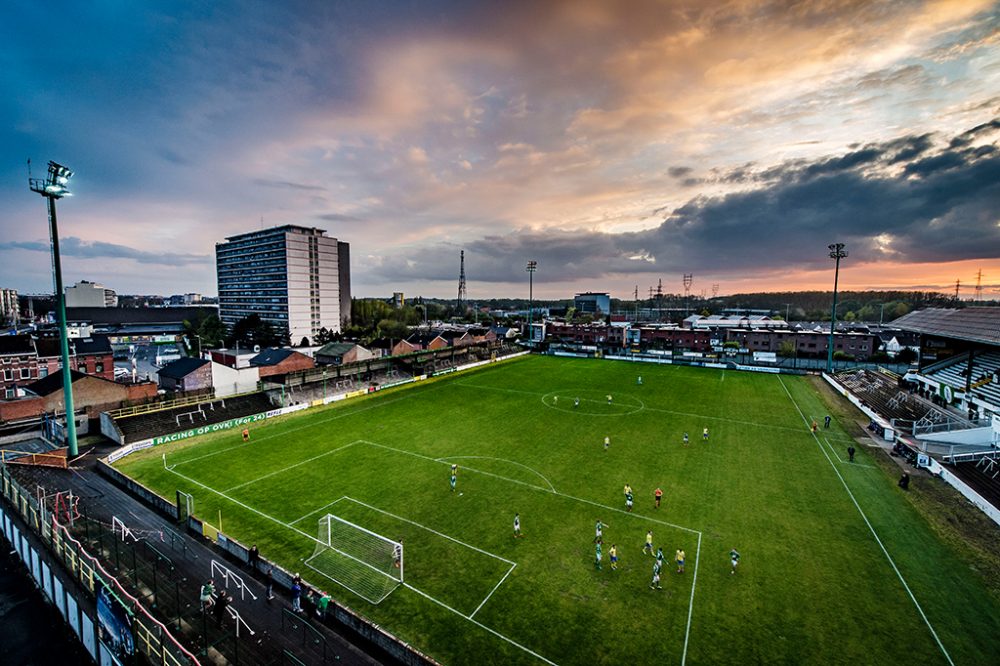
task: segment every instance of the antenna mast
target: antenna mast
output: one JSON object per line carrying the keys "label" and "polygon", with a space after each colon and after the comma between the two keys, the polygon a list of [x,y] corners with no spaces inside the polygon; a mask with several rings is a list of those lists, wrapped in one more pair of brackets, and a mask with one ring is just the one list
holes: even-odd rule
{"label": "antenna mast", "polygon": [[457,309],[460,314],[464,314],[465,310],[465,302],[467,297],[466,288],[466,276],[464,264],[464,249],[460,253],[460,272],[458,290]]}

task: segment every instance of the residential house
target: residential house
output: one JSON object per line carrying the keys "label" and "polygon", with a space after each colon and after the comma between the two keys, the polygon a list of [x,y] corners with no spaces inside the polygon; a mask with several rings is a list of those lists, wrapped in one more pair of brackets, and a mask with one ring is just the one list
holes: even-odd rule
{"label": "residential house", "polygon": [[367,349],[355,343],[345,342],[336,342],[325,345],[315,352],[315,359],[317,364],[326,365],[340,365],[374,358],[374,354]]}
{"label": "residential house", "polygon": [[250,360],[251,367],[258,367],[260,379],[271,376],[282,376],[297,371],[313,368],[316,364],[315,360],[306,355],[292,349],[270,348],[264,350]]}

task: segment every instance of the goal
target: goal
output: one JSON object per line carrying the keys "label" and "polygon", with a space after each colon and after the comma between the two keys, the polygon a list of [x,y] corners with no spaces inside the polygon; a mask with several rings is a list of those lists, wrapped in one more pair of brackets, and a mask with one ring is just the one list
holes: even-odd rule
{"label": "goal", "polygon": [[403,582],[404,568],[403,543],[392,540],[331,514],[327,514],[319,520],[317,543],[313,555],[304,562],[307,566],[355,593],[373,604],[378,604]]}

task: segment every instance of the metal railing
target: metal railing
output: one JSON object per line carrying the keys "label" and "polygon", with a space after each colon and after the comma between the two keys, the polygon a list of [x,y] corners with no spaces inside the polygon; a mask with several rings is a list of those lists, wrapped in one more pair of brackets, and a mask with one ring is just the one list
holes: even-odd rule
{"label": "metal railing", "polygon": [[137,648],[147,656],[151,662],[168,666],[185,666],[199,663],[196,657],[183,647],[167,628],[144,608],[137,598],[130,594],[115,577],[109,574],[95,557],[76,539],[71,535],[67,527],[59,522],[56,516],[15,480],[6,466],[0,463],[0,478],[3,496],[71,576],[92,598],[96,598],[98,585],[104,584],[128,605],[134,616],[133,626]]}

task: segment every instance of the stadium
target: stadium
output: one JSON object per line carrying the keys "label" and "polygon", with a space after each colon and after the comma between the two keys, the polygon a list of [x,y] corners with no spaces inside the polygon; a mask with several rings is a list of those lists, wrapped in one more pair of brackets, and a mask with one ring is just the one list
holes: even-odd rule
{"label": "stadium", "polygon": [[[619,348],[522,347],[507,342],[364,361],[331,377],[313,370],[293,373],[255,393],[125,409],[101,414],[104,443],[67,475],[64,459],[46,452],[60,437],[58,425],[30,451],[3,454],[4,530],[13,543],[49,550],[90,590],[111,590],[130,619],[136,650],[157,663],[650,663],[990,663],[1000,647],[1000,604],[997,579],[1000,407],[997,378],[1000,308],[916,311],[897,324],[921,336],[921,362],[903,375],[865,363],[833,374]],[[215,628],[197,603],[198,589],[209,578],[230,592],[229,619]]]}

